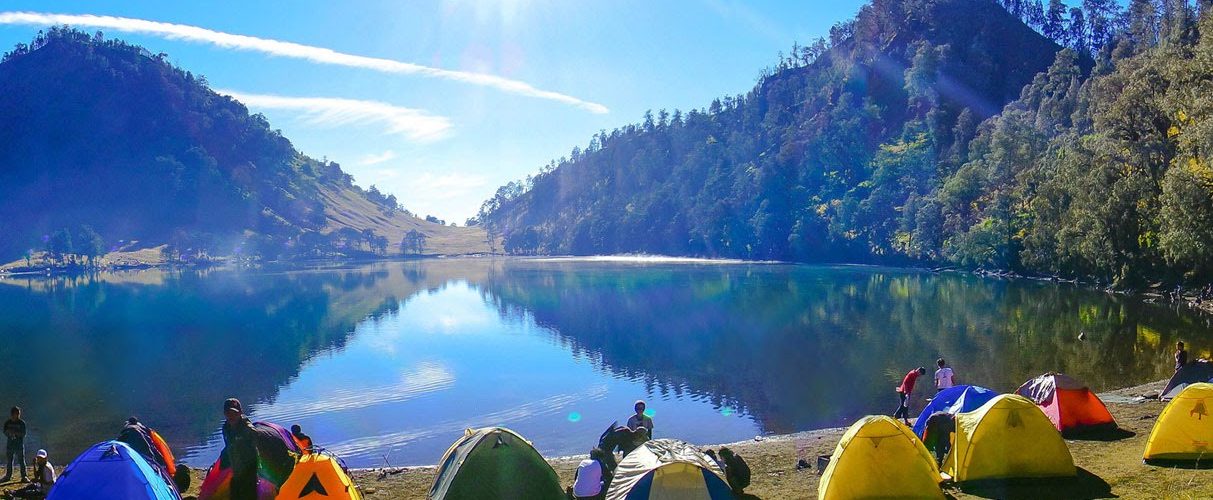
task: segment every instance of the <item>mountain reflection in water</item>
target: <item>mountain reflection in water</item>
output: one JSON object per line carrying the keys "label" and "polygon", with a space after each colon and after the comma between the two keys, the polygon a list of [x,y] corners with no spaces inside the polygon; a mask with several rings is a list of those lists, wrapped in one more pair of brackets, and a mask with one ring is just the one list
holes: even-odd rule
{"label": "mountain reflection in water", "polygon": [[1171,373],[1170,352],[1175,339],[1187,340],[1194,355],[1208,355],[1213,339],[1206,319],[1182,311],[1064,285],[868,267],[649,261],[643,262],[501,259],[440,259],[311,269],[148,272],[53,280],[0,280],[0,404],[22,404],[31,427],[30,446],[50,448],[64,462],[90,444],[114,436],[124,418],[134,413],[157,428],[196,465],[209,465],[223,444],[217,434],[222,399],[233,395],[245,401],[254,418],[296,424],[357,466],[433,463],[464,427],[503,424],[515,427],[547,454],[584,453],[607,423],[627,417],[633,399],[647,398],[656,414],[657,434],[708,443],[845,424],[866,413],[889,413],[895,404],[891,389],[905,371],[944,356],[961,381],[1008,391],[1045,370],[1066,371],[1100,390],[1165,378]]}

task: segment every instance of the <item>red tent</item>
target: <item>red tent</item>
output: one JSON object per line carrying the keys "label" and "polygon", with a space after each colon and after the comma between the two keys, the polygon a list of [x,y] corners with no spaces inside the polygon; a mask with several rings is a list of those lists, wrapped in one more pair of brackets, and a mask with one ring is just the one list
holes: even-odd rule
{"label": "red tent", "polygon": [[1040,407],[1058,430],[1064,433],[1078,432],[1098,427],[1115,427],[1115,421],[1102,401],[1083,383],[1071,377],[1057,373],[1047,373],[1025,383],[1015,392],[1032,400]]}

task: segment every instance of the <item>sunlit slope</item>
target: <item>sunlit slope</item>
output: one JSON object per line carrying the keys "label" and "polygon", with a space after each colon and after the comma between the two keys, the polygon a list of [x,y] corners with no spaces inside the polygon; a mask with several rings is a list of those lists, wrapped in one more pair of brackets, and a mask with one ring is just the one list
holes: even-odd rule
{"label": "sunlit slope", "polygon": [[395,253],[404,234],[411,230],[417,230],[426,235],[426,243],[422,253],[454,255],[490,252],[487,233],[480,227],[455,227],[432,223],[400,212],[387,213],[369,200],[360,191],[340,186],[325,186],[318,192],[326,207],[327,222],[324,231],[329,232],[345,227],[361,230],[370,228],[380,235],[387,237],[393,248],[389,249],[389,253]]}

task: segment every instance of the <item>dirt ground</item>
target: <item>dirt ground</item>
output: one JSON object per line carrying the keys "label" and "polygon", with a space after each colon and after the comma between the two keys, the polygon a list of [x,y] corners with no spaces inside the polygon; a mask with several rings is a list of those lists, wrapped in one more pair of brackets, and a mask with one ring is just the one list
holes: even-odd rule
{"label": "dirt ground", "polygon": [[[1141,458],[1150,431],[1164,404],[1155,399],[1141,400],[1138,396],[1158,393],[1164,381],[1100,394],[1122,431],[1093,440],[1066,440],[1080,472],[1076,479],[985,485],[960,489],[950,485],[944,490],[951,498],[1020,498],[1043,499],[1130,498],[1213,498],[1213,469],[1176,468],[1144,465]],[[753,474],[751,486],[745,490],[745,499],[803,499],[816,497],[819,477],[816,462],[816,456],[831,454],[845,429],[839,428],[800,433],[726,445],[742,455],[750,465]],[[368,499],[424,499],[435,476],[435,467],[412,467],[392,470],[358,470],[353,473],[354,481]],[[564,486],[572,484],[574,470],[581,457],[550,459]],[[197,495],[203,471],[196,471],[193,486],[185,497]],[[798,458],[804,458],[811,467],[797,469]],[[0,485],[0,490],[13,489],[17,484]]]}

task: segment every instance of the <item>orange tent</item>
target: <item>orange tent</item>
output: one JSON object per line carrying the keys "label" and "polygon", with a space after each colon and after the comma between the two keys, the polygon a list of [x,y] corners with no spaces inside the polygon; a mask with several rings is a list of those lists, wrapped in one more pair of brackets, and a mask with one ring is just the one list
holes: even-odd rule
{"label": "orange tent", "polygon": [[1102,427],[1115,427],[1115,421],[1102,401],[1083,383],[1069,376],[1058,373],[1047,373],[1025,383],[1015,392],[1034,401],[1044,412],[1059,431],[1066,434],[1084,431]]}

